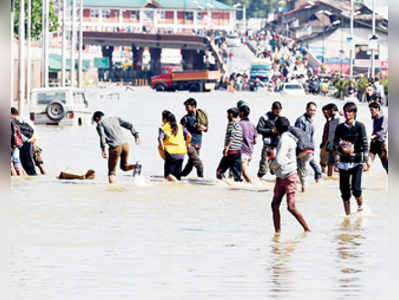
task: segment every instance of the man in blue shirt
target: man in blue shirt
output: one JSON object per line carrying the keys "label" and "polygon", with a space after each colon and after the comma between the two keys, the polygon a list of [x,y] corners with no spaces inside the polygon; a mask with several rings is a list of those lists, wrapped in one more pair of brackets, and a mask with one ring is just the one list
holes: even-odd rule
{"label": "man in blue shirt", "polygon": [[202,133],[207,131],[208,127],[204,119],[204,116],[207,122],[206,114],[203,110],[197,109],[197,103],[195,99],[189,97],[184,103],[187,113],[181,120],[181,124],[185,127],[192,137],[190,144],[188,148],[188,155],[189,159],[181,174],[182,177],[189,175],[194,167],[196,168],[198,177],[204,177],[203,172],[203,164],[200,158],[200,151],[202,144]]}

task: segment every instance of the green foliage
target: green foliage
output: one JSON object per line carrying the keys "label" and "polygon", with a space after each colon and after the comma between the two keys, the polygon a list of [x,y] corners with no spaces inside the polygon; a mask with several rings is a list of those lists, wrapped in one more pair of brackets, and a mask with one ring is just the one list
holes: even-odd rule
{"label": "green foliage", "polygon": [[[31,24],[32,40],[38,40],[41,38],[42,26],[42,0],[31,0]],[[50,2],[49,16],[50,32],[56,31],[59,27],[59,22],[58,18],[55,13],[54,7],[54,3]],[[16,37],[18,37],[19,17],[19,8],[20,0],[15,0],[15,9],[14,28],[14,32]],[[25,27],[26,29],[28,16],[27,1],[25,1]]]}
{"label": "green foliage", "polygon": [[387,96],[388,94],[388,77],[384,77],[380,79],[380,81],[383,85],[384,87],[384,91]]}
{"label": "green foliage", "polygon": [[265,18],[267,17],[269,13],[276,13],[281,5],[282,1],[278,0],[218,0],[226,4],[230,5],[234,5],[238,3],[245,4],[247,12],[247,18],[255,17],[258,18]]}
{"label": "green foliage", "polygon": [[368,85],[368,81],[367,77],[363,75],[363,76],[360,77],[359,82],[358,80],[356,87],[358,92],[359,91],[364,91],[366,86]]}

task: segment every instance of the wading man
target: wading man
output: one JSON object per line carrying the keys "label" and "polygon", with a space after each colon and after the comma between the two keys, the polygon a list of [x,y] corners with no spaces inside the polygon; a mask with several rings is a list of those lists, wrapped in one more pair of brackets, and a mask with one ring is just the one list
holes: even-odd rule
{"label": "wading man", "polygon": [[[310,140],[314,145],[313,134],[314,136],[313,118],[316,113],[317,109],[317,105],[313,102],[309,102],[306,106],[306,112],[296,120],[295,125],[295,127],[297,127],[303,130]],[[322,176],[321,169],[316,163],[313,158],[309,161],[310,165],[314,171],[314,177],[316,182],[320,182],[319,181]]]}
{"label": "wading man", "polygon": [[275,159],[271,163],[271,169],[276,173],[276,181],[274,189],[274,194],[271,206],[272,208],[274,225],[276,233],[280,233],[281,228],[280,213],[280,206],[284,195],[286,194],[288,210],[297,220],[302,226],[305,231],[310,231],[309,227],[300,212],[295,208],[295,199],[297,187],[297,157],[296,153],[297,149],[297,138],[289,131],[290,127],[290,124],[288,119],[284,117],[279,117],[275,123],[276,127],[274,131],[280,136]]}
{"label": "wading man", "polygon": [[378,155],[385,170],[388,174],[388,152],[386,143],[388,132],[388,117],[382,113],[380,104],[376,102],[369,103],[370,112],[373,120],[373,131],[371,136],[370,149],[370,155],[369,153],[370,162],[373,163],[375,159],[376,155]]}
{"label": "wading man", "polygon": [[[103,158],[108,158],[108,170],[109,184],[115,183],[116,169],[119,159],[121,159],[120,164],[121,170],[125,171],[136,170],[132,175],[141,174],[141,166],[139,163],[135,164],[128,164],[129,154],[130,147],[122,130],[122,128],[129,130],[134,137],[137,145],[140,143],[139,133],[136,131],[131,123],[125,121],[118,117],[105,117],[103,111],[96,111],[93,115],[92,122],[97,124],[96,129],[100,138],[100,145]],[[109,146],[108,155],[106,151],[106,143]]]}
{"label": "wading man", "polygon": [[271,111],[267,112],[264,116],[261,116],[256,127],[259,134],[262,135],[263,141],[263,146],[261,155],[261,159],[259,164],[259,168],[257,176],[260,179],[268,172],[270,158],[274,152],[278,142],[278,137],[273,131],[275,126],[275,122],[279,116],[282,109],[281,103],[277,101],[272,103]]}
{"label": "wading man", "polygon": [[187,163],[180,175],[180,176],[184,177],[189,175],[194,167],[196,168],[198,178],[199,177],[204,177],[203,163],[200,158],[200,151],[202,144],[202,134],[208,130],[208,118],[206,112],[201,109],[197,109],[197,103],[195,99],[189,97],[184,103],[187,113],[181,120],[181,123],[187,130],[191,135],[191,141],[188,147],[187,152],[189,158]]}
{"label": "wading man", "polygon": [[370,166],[368,162],[368,144],[366,132],[364,124],[356,120],[357,110],[356,104],[352,102],[347,102],[343,108],[346,121],[338,125],[335,132],[334,145],[338,155],[339,155],[339,161],[337,165],[339,169],[340,183],[340,189],[346,215],[351,215],[350,200],[352,194],[357,199],[358,211],[362,211],[362,206],[363,200],[362,195],[361,182],[363,169],[368,170]]}

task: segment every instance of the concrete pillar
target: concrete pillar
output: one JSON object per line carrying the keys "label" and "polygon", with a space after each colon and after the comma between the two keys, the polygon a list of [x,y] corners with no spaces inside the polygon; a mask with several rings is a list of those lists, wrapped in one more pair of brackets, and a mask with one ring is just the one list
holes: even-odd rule
{"label": "concrete pillar", "polygon": [[174,25],[173,29],[174,27],[174,31],[175,33],[177,32],[178,22],[177,14],[177,10],[174,10]]}
{"label": "concrete pillar", "polygon": [[132,48],[132,53],[133,65],[134,77],[137,77],[137,72],[142,71],[143,57],[144,48],[140,47],[136,47],[133,43]]}
{"label": "concrete pillar", "polygon": [[185,70],[193,70],[194,68],[194,51],[193,50],[189,50],[183,49],[182,52],[182,57],[184,61],[183,68]]}
{"label": "concrete pillar", "polygon": [[205,69],[204,60],[205,51],[203,50],[192,50],[193,52],[193,66],[194,70],[201,70]]}
{"label": "concrete pillar", "polygon": [[150,48],[150,52],[151,60],[150,64],[151,66],[151,73],[154,75],[159,75],[161,71],[161,55],[162,49],[160,48]]}
{"label": "concrete pillar", "polygon": [[103,57],[108,57],[109,59],[109,71],[111,71],[113,66],[113,62],[112,58],[113,56],[114,46],[102,46],[101,48]]}

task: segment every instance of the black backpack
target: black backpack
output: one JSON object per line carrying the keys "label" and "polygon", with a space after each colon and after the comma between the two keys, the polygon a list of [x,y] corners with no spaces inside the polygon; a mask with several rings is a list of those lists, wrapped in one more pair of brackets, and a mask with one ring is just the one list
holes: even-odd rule
{"label": "black backpack", "polygon": [[18,123],[20,130],[21,134],[27,138],[28,139],[32,138],[33,134],[34,134],[34,130],[28,123],[24,122],[18,122]]}

